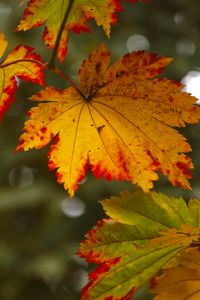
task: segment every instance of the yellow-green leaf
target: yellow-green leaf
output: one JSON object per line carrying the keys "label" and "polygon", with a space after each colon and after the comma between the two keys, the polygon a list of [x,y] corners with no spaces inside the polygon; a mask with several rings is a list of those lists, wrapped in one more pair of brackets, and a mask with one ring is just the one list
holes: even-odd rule
{"label": "yellow-green leaf", "polygon": [[[80,33],[82,31],[90,32],[90,29],[87,24],[87,19],[94,19],[98,26],[102,26],[107,36],[110,36],[111,24],[116,23],[117,20],[116,13],[122,10],[121,4],[124,0],[74,0],[68,17],[64,26],[64,29],[60,40],[58,52],[58,57],[62,63],[67,52],[67,45],[70,32]],[[43,35],[45,43],[48,47],[53,48],[61,25],[65,16],[67,10],[71,0],[30,0],[24,12],[23,17],[16,30],[27,30],[45,24],[45,29]],[[144,1],[146,0],[125,0],[132,2]]]}
{"label": "yellow-green leaf", "polygon": [[[153,193],[146,195],[141,192],[137,191],[133,193],[126,192],[120,197],[114,197],[110,200],[102,201],[103,206],[107,214],[111,219],[99,221],[95,227],[86,236],[80,247],[79,255],[89,261],[100,265],[95,271],[90,274],[90,281],[87,286],[83,289],[82,295],[82,299],[92,300],[119,299],[130,299],[134,292],[154,277],[162,268],[176,264],[180,254],[190,247],[192,247],[200,239],[200,227],[194,224],[194,215],[189,201],[188,207],[183,199],[174,198],[170,198],[165,195]],[[200,208],[200,202],[195,200],[196,207]]]}

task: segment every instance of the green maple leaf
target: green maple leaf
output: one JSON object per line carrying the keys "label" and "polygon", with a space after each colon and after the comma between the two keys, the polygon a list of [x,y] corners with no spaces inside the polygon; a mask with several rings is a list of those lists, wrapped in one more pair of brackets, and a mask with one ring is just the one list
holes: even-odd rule
{"label": "green maple leaf", "polygon": [[173,265],[180,254],[194,242],[199,240],[200,234],[200,229],[199,225],[200,219],[196,212],[200,210],[200,202],[197,200],[190,200],[188,207],[182,198],[170,198],[165,195],[153,192],[147,195],[138,191],[133,193],[124,192],[119,198],[113,197],[109,200],[102,201],[102,204],[108,216],[112,218],[98,222],[95,228],[86,235],[86,240],[80,245],[79,255],[94,263],[101,264],[95,271],[90,274],[90,281],[87,286],[83,289],[82,295],[82,299],[130,299],[137,289],[142,286],[155,276],[157,272],[165,266]]}

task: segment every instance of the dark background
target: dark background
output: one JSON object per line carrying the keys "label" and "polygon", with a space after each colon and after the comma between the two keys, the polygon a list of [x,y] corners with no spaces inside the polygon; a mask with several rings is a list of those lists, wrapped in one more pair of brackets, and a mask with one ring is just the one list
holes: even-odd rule
{"label": "dark background", "polygon": [[[47,158],[48,146],[40,150],[32,150],[28,152],[15,154],[15,148],[22,130],[24,122],[27,118],[26,112],[33,104],[26,99],[41,88],[29,83],[20,82],[20,87],[17,92],[16,99],[3,119],[0,128],[0,294],[0,300],[67,300],[80,299],[79,292],[87,280],[87,275],[91,268],[87,263],[75,255],[79,244],[88,230],[104,215],[98,201],[112,195],[117,195],[124,189],[134,190],[133,186],[125,182],[107,182],[95,179],[91,174],[81,183],[73,201],[69,200],[67,193],[62,186],[57,185],[54,174],[48,171]],[[134,4],[128,3],[124,5],[125,11],[120,13],[117,25],[113,26],[110,40],[107,39],[101,28],[97,28],[94,22],[90,22],[93,34],[70,35],[69,54],[62,68],[64,72],[68,72],[76,82],[78,68],[83,59],[87,57],[90,51],[104,42],[113,54],[113,59],[117,59],[128,51],[144,49],[166,56],[174,57],[175,61],[168,67],[164,75],[172,79],[181,80],[191,71],[196,71],[190,74],[196,92],[200,93],[198,89],[200,85],[200,42],[200,0],[153,0],[148,4],[140,3]],[[33,46],[46,62],[50,55],[50,51],[46,50],[41,38],[43,27],[20,33],[14,31],[21,17],[24,7],[18,8],[19,1],[7,0],[0,2],[0,31],[4,32],[9,42],[7,53],[19,44],[27,44]],[[197,124],[181,130],[191,143],[193,150],[192,156],[195,167],[191,184],[193,190],[189,192],[173,188],[163,175],[160,182],[155,184],[155,190],[164,192],[171,195],[182,195],[186,200],[192,197],[198,197],[200,193],[199,177],[200,173],[200,126]],[[67,86],[65,82],[54,75],[48,73],[47,83],[61,88]],[[150,296],[143,291],[133,299],[150,299]]]}

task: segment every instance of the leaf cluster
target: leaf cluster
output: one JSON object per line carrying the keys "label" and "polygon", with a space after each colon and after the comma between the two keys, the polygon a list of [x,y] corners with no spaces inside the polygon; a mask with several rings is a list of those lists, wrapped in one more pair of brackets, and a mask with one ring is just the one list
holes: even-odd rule
{"label": "leaf cluster", "polygon": [[[141,51],[126,54],[110,65],[111,54],[104,44],[92,51],[87,59],[83,61],[78,72],[78,85],[74,82],[68,74],[62,72],[60,67],[56,67],[56,55],[62,64],[66,57],[70,33],[90,32],[87,20],[94,19],[97,25],[102,27],[109,38],[112,26],[117,20],[116,13],[122,10],[123,0],[64,0],[31,0],[27,5],[16,31],[25,31],[45,24],[43,39],[47,47],[53,50],[49,61],[44,63],[35,50],[26,45],[19,45],[5,57],[8,43],[3,33],[0,33],[0,57],[3,57],[0,67],[0,117],[2,118],[13,100],[20,79],[46,86],[30,98],[35,104],[28,113],[29,118],[24,125],[24,131],[19,140],[17,151],[42,148],[51,142],[48,158],[49,170],[56,170],[58,184],[62,184],[72,198],[80,183],[89,168],[97,178],[103,177],[108,180],[126,180],[140,187],[135,193],[123,192],[120,197],[102,201],[102,205],[109,218],[99,221],[94,229],[89,232],[80,247],[79,255],[89,261],[101,265],[90,276],[90,281],[82,291],[82,299],[130,299],[140,287],[150,282],[156,300],[175,299],[198,299],[200,291],[200,276],[198,270],[199,248],[200,244],[199,214],[200,208],[198,199],[191,199],[188,204],[181,198],[170,198],[166,195],[148,191],[153,188],[153,182],[158,179],[158,173],[164,174],[175,187],[180,186],[185,189],[191,189],[189,181],[193,165],[188,153],[192,149],[185,137],[174,127],[185,127],[186,123],[193,124],[200,120],[200,110],[196,103],[197,99],[183,91],[183,85],[175,81],[159,76],[172,59]],[[62,90],[45,84],[45,71],[62,77],[69,86]],[[176,281],[178,276],[183,276],[183,280]],[[140,2],[136,0],[127,0],[127,2]]]}

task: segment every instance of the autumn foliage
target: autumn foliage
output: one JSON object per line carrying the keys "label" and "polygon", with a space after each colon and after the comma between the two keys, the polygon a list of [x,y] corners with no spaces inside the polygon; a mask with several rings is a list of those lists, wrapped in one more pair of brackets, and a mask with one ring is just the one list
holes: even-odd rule
{"label": "autumn foliage", "polygon": [[[1,87],[0,108],[0,119],[8,108],[10,103],[14,101],[14,94],[17,88],[16,76],[21,79],[31,81],[37,84],[44,85],[44,78],[43,65],[41,60],[39,56],[35,53],[34,53],[32,48],[24,45],[19,45],[3,60],[0,66],[0,83]],[[7,47],[8,42],[4,36],[4,34],[0,32],[0,43],[1,47],[0,52],[0,58],[3,57]]]}
{"label": "autumn foliage", "polygon": [[[114,300],[131,298],[139,288],[149,282],[156,300],[179,299],[199,299],[200,295],[199,253],[200,227],[200,209],[199,200],[191,199],[188,204],[181,198],[171,198],[163,194],[150,192],[160,172],[166,176],[173,186],[191,190],[189,181],[193,165],[188,153],[191,147],[184,136],[176,129],[198,122],[200,118],[200,110],[196,103],[197,99],[183,91],[183,85],[178,82],[162,77],[161,73],[173,59],[142,51],[128,53],[111,64],[111,53],[103,43],[98,49],[92,51],[87,59],[83,61],[78,72],[78,86],[73,82],[69,75],[62,73],[55,65],[56,54],[61,64],[65,60],[70,32],[79,33],[83,31],[89,32],[88,20],[94,19],[98,26],[102,26],[107,36],[111,34],[111,25],[117,22],[117,13],[122,10],[123,0],[68,0],[64,1],[30,0],[16,29],[25,31],[44,24],[43,39],[47,47],[52,49],[52,55],[49,62],[43,62],[35,50],[25,45],[19,45],[5,57],[4,53],[8,43],[3,33],[0,33],[0,55],[3,59],[0,66],[0,83],[1,87],[0,106],[0,118],[14,100],[14,95],[18,86],[17,78],[45,86],[29,99],[35,103],[28,113],[28,119],[24,125],[24,131],[19,140],[17,151],[42,148],[51,142],[48,158],[49,170],[56,170],[57,180],[68,192],[72,198],[80,183],[89,168],[97,178],[103,177],[108,180],[127,180],[139,187],[135,193],[123,192],[120,197],[115,197],[100,202],[109,218],[98,221],[95,227],[87,233],[86,238],[81,244],[78,254],[90,262],[101,265],[90,274],[90,281],[82,291],[82,299]],[[62,90],[45,84],[44,75],[45,70],[64,78],[71,85]],[[176,277],[183,277],[181,281],[176,282]],[[127,2],[140,2],[136,0],[127,0]]]}
{"label": "autumn foliage", "polygon": [[88,164],[97,178],[103,176],[107,179],[128,180],[139,185],[144,191],[148,191],[153,185],[153,181],[159,178],[155,171],[160,171],[167,176],[174,186],[180,185],[184,188],[190,188],[187,178],[191,178],[190,170],[192,166],[191,159],[184,154],[192,149],[181,135],[170,127],[175,126],[184,127],[185,122],[192,123],[197,122],[200,117],[200,108],[194,105],[196,99],[188,94],[181,91],[183,85],[165,78],[155,78],[172,59],[160,57],[156,55],[140,52],[135,52],[126,55],[109,67],[111,55],[104,45],[97,50],[92,52],[89,57],[80,67],[78,76],[80,91],[72,87],[60,92],[52,87],[48,87],[30,98],[40,103],[29,112],[30,119],[25,123],[24,132],[20,139],[20,143],[17,149],[42,148],[56,136],[48,156],[50,169],[57,169],[58,183],[64,183],[64,187],[69,190],[69,195],[73,196],[79,182],[85,175]]}
{"label": "autumn foliage", "polygon": [[[110,37],[111,24],[116,23],[117,19],[116,13],[122,10],[122,2],[126,1],[133,2],[137,2],[141,0],[96,0],[92,1],[88,0],[76,0],[72,1],[68,0],[65,1],[61,0],[56,0],[52,1],[48,0],[31,0],[24,12],[23,17],[17,28],[18,31],[23,30],[25,31],[35,27],[41,26],[45,22],[45,28],[43,34],[43,39],[48,48],[54,48],[61,25],[63,28],[59,43],[58,51],[58,55],[60,62],[63,62],[67,51],[67,45],[70,31],[77,33],[84,31],[90,33],[90,29],[87,23],[87,20],[94,19],[98,26],[102,26],[107,36]],[[63,20],[65,21],[63,25]],[[67,9],[70,8],[70,11]]]}
{"label": "autumn foliage", "polygon": [[[79,253],[80,256],[84,257],[90,262],[102,265],[90,274],[90,281],[83,291],[82,299],[122,299],[129,299],[136,290],[147,282],[153,279],[157,272],[161,269],[165,270],[169,267],[172,273],[178,262],[185,264],[182,258],[192,251],[195,243],[198,243],[200,235],[199,218],[198,213],[200,209],[200,201],[193,199],[186,205],[183,199],[174,198],[170,198],[165,195],[152,192],[146,195],[139,191],[131,194],[127,192],[122,194],[120,198],[114,197],[108,200],[104,200],[102,203],[107,215],[112,219],[99,220],[95,228],[90,231],[86,236],[86,240],[82,242]],[[176,299],[173,295],[173,291],[164,289],[167,285],[162,284],[162,276],[156,289],[157,294],[165,294],[169,297],[157,296],[157,299]],[[176,277],[174,275],[174,279],[169,278],[173,282]]]}

